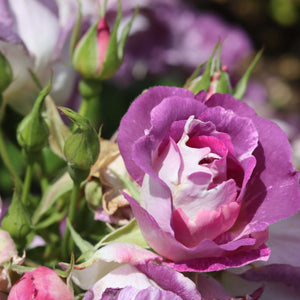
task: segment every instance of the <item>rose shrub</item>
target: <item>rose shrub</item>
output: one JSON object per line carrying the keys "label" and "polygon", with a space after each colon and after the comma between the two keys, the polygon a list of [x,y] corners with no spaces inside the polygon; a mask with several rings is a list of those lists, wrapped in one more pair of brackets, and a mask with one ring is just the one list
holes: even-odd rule
{"label": "rose shrub", "polygon": [[120,151],[129,173],[141,186],[140,204],[127,195],[137,221],[145,238],[151,247],[161,255],[167,258],[167,262],[179,270],[213,271],[242,265],[258,260],[266,260],[269,256],[269,250],[265,243],[268,237],[268,225],[296,213],[300,206],[298,175],[291,163],[291,148],[283,131],[275,124],[256,115],[255,111],[243,103],[226,94],[214,94],[208,100],[206,92],[201,92],[196,96],[187,90],[173,87],[154,87],[139,96],[133,103],[121,121],[118,139]]}

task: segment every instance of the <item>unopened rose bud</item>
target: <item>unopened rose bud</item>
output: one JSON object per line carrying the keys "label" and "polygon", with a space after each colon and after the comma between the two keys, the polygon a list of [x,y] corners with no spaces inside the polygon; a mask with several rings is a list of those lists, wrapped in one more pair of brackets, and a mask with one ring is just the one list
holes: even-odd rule
{"label": "unopened rose bud", "polygon": [[1,225],[2,229],[8,232],[13,239],[18,249],[23,249],[26,244],[28,235],[31,231],[30,217],[28,212],[26,208],[23,204],[17,192],[15,192],[13,196],[12,202],[10,205],[6,214],[2,220]]}
{"label": "unopened rose bud", "polygon": [[122,63],[124,54],[124,49],[129,31],[137,11],[134,14],[131,20],[125,27],[119,40],[117,40],[117,34],[121,19],[121,5],[119,1],[119,6],[117,18],[111,33],[105,17],[101,17],[99,21],[91,27],[81,39],[74,50],[72,61],[74,67],[84,78],[89,79],[105,80],[111,78],[119,68]]}
{"label": "unopened rose bud", "polygon": [[64,146],[64,154],[68,163],[69,173],[73,180],[79,182],[83,181],[89,174],[90,169],[96,161],[98,157],[100,149],[100,145],[99,138],[96,131],[92,126],[89,121],[89,120],[68,108],[60,107],[61,111],[68,117],[78,126],[74,133],[71,134],[67,139]]}
{"label": "unopened rose bud", "polygon": [[10,65],[8,61],[2,53],[0,51],[0,94],[4,92],[7,87],[9,86],[13,79],[13,73]]}
{"label": "unopened rose bud", "polygon": [[24,149],[26,153],[33,153],[41,151],[45,145],[47,145],[48,141],[49,131],[48,126],[42,115],[42,109],[44,102],[45,98],[49,93],[51,89],[51,80],[46,87],[41,91],[36,101],[32,110],[21,122],[18,127],[17,132],[17,139],[20,146]]}
{"label": "unopened rose bud", "polygon": [[101,203],[102,199],[102,186],[100,182],[96,180],[90,180],[85,186],[85,197],[87,201],[90,208],[95,211],[98,209]]}
{"label": "unopened rose bud", "polygon": [[57,300],[73,300],[74,298],[72,292],[57,274],[55,271],[46,267],[39,267],[33,271],[29,272],[22,276],[20,280],[13,286],[8,296],[8,300],[25,300],[29,299],[42,300],[46,299]]}

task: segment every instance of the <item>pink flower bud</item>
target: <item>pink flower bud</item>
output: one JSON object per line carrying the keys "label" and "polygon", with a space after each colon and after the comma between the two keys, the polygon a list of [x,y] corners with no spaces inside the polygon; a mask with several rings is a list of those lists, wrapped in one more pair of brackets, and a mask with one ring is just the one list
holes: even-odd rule
{"label": "pink flower bud", "polygon": [[121,20],[121,2],[119,1],[118,13],[111,33],[105,17],[101,17],[99,21],[92,26],[84,35],[80,40],[74,50],[72,58],[72,63],[74,67],[85,79],[104,80],[111,78],[114,75],[121,65],[123,61],[125,44],[133,21],[137,13],[137,9],[131,19],[123,29],[121,33],[119,29]]}
{"label": "pink flower bud", "polygon": [[98,56],[98,72],[102,71],[101,70],[101,66],[102,66],[105,59],[109,42],[110,37],[110,33],[109,26],[106,21],[104,17],[102,18],[101,18],[97,26],[97,36]]}
{"label": "pink flower bud", "polygon": [[46,267],[39,267],[33,271],[29,272],[22,276],[20,280],[16,282],[9,293],[8,300],[25,300],[29,299],[40,300],[72,300],[74,299],[72,291],[67,286],[57,274],[55,271]]}

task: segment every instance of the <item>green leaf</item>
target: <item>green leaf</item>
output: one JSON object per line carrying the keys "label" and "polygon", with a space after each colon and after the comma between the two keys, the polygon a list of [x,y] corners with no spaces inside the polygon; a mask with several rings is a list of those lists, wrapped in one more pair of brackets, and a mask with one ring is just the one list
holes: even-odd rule
{"label": "green leaf", "polygon": [[12,270],[18,273],[32,272],[32,271],[36,269],[37,268],[25,266],[20,265],[16,265],[12,264],[10,267]]}
{"label": "green leaf", "polygon": [[94,247],[87,241],[81,238],[81,236],[75,231],[70,222],[68,218],[67,219],[67,225],[70,231],[72,237],[76,245],[80,250],[83,254],[84,253],[88,251],[93,250]]}
{"label": "green leaf", "polygon": [[34,228],[36,230],[40,230],[46,228],[55,223],[57,223],[61,221],[63,219],[67,212],[68,211],[64,210],[61,212],[55,212],[51,214],[50,215],[48,218],[38,223]]}
{"label": "green leaf", "polygon": [[103,245],[113,242],[126,242],[133,243],[145,248],[149,248],[149,246],[142,235],[142,234],[135,218],[130,221],[130,222],[104,237],[95,247],[96,247],[96,249]]}
{"label": "green leaf", "polygon": [[265,49],[261,49],[256,55],[253,61],[243,76],[239,81],[235,87],[233,91],[233,97],[239,100],[241,100],[243,97],[246,91],[248,82],[251,74],[258,61],[261,57],[264,50]]}
{"label": "green leaf", "polygon": [[33,226],[37,225],[42,216],[51,208],[52,208],[58,199],[68,192],[72,190],[73,186],[73,182],[68,173],[65,173],[64,175],[51,186],[47,189],[34,213],[34,214],[32,218],[32,222]]}

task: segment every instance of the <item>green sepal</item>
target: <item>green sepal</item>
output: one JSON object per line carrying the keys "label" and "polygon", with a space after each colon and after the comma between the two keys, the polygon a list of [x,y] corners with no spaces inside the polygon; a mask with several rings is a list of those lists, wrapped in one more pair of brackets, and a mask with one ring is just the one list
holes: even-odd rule
{"label": "green sepal", "polygon": [[105,245],[112,242],[124,242],[133,243],[145,248],[149,248],[148,244],[144,238],[141,232],[137,222],[135,218],[134,218],[127,224],[121,227],[109,234],[104,237],[95,247],[97,249],[101,246]]}
{"label": "green sepal", "polygon": [[0,52],[0,94],[2,94],[7,88],[11,83],[13,80],[13,72],[9,62],[8,61],[1,51]]}
{"label": "green sepal", "polygon": [[[197,77],[192,80],[188,79],[189,82],[190,80],[190,84],[187,88],[192,92],[195,94],[199,93],[202,90],[207,91],[210,85],[210,79],[212,71],[213,58],[215,53],[219,47],[220,46],[220,42],[218,41],[206,64],[206,67],[202,76]],[[200,70],[201,65],[195,70]],[[195,77],[195,72],[193,72],[192,76]]]}
{"label": "green sepal", "polygon": [[206,63],[205,61],[204,63],[200,64],[190,76],[186,81],[183,87],[183,88],[188,89],[190,90],[194,84],[193,85],[194,80],[198,77],[200,81],[200,77],[199,74],[201,70]]}
{"label": "green sepal", "polygon": [[[61,277],[64,278],[68,278],[71,274],[71,273],[73,270],[75,262],[75,258],[73,252],[71,254],[70,264],[68,264],[68,268],[69,269],[65,270],[55,269],[56,273]],[[64,263],[64,265],[67,265],[67,264]]]}
{"label": "green sepal", "polygon": [[6,214],[2,220],[1,226],[3,230],[5,230],[10,234],[14,241],[18,249],[24,249],[27,243],[27,239],[29,235],[32,230],[31,225],[29,212],[28,212],[26,207],[22,204],[21,197],[16,190],[13,195],[12,201],[10,205]]}
{"label": "green sepal", "polygon": [[12,268],[10,269],[18,273],[22,273],[31,272],[35,270],[37,268],[25,266],[19,265],[11,264],[10,268]]}
{"label": "green sepal", "polygon": [[118,45],[118,55],[120,60],[122,61],[124,56],[124,51],[127,39],[132,25],[134,21],[134,20],[139,12],[139,7],[136,7],[136,8],[133,15],[128,23],[123,30],[123,31],[120,38]]}
{"label": "green sepal", "polygon": [[40,151],[47,145],[48,141],[49,131],[48,126],[42,115],[42,110],[45,98],[50,93],[52,82],[52,80],[50,80],[46,87],[40,92],[35,103],[31,112],[22,120],[17,129],[17,139],[20,146],[24,149],[26,153],[35,153]]}
{"label": "green sepal", "polygon": [[72,32],[70,44],[70,57],[72,57],[75,49],[75,47],[78,42],[80,37],[81,27],[82,16],[81,7],[82,7],[81,2],[80,0],[77,1],[78,5],[78,11],[75,24]]}
{"label": "green sepal", "polygon": [[230,94],[232,93],[232,89],[230,81],[230,79],[227,72],[226,72],[221,69],[220,70],[220,78],[219,78],[216,86],[216,90],[215,93]]}
{"label": "green sepal", "polygon": [[66,107],[58,107],[63,113],[64,114],[71,120],[82,130],[88,130],[91,126],[91,125],[88,119],[82,116],[71,109]]}
{"label": "green sepal", "polygon": [[258,61],[261,57],[264,50],[265,49],[261,49],[256,55],[254,58],[253,62],[251,64],[248,68],[243,76],[236,85],[234,89],[232,94],[235,99],[241,100],[243,97],[247,89],[247,85],[252,72]]}
{"label": "green sepal", "polygon": [[121,2],[122,1],[118,0],[118,11],[115,23],[113,29],[111,33],[109,42],[106,53],[106,56],[103,62],[103,65],[98,79],[109,79],[114,75],[121,65],[123,61],[124,55],[124,51],[127,39],[133,22],[140,9],[136,8],[133,15],[131,19],[128,23],[124,28],[121,34],[120,40],[118,42],[118,31],[122,16],[122,7]]}
{"label": "green sepal", "polygon": [[76,46],[73,52],[72,63],[76,70],[80,73],[86,78],[93,78],[97,77],[98,69],[98,60],[97,37],[97,27],[98,23],[95,23],[87,32],[82,38]]}

